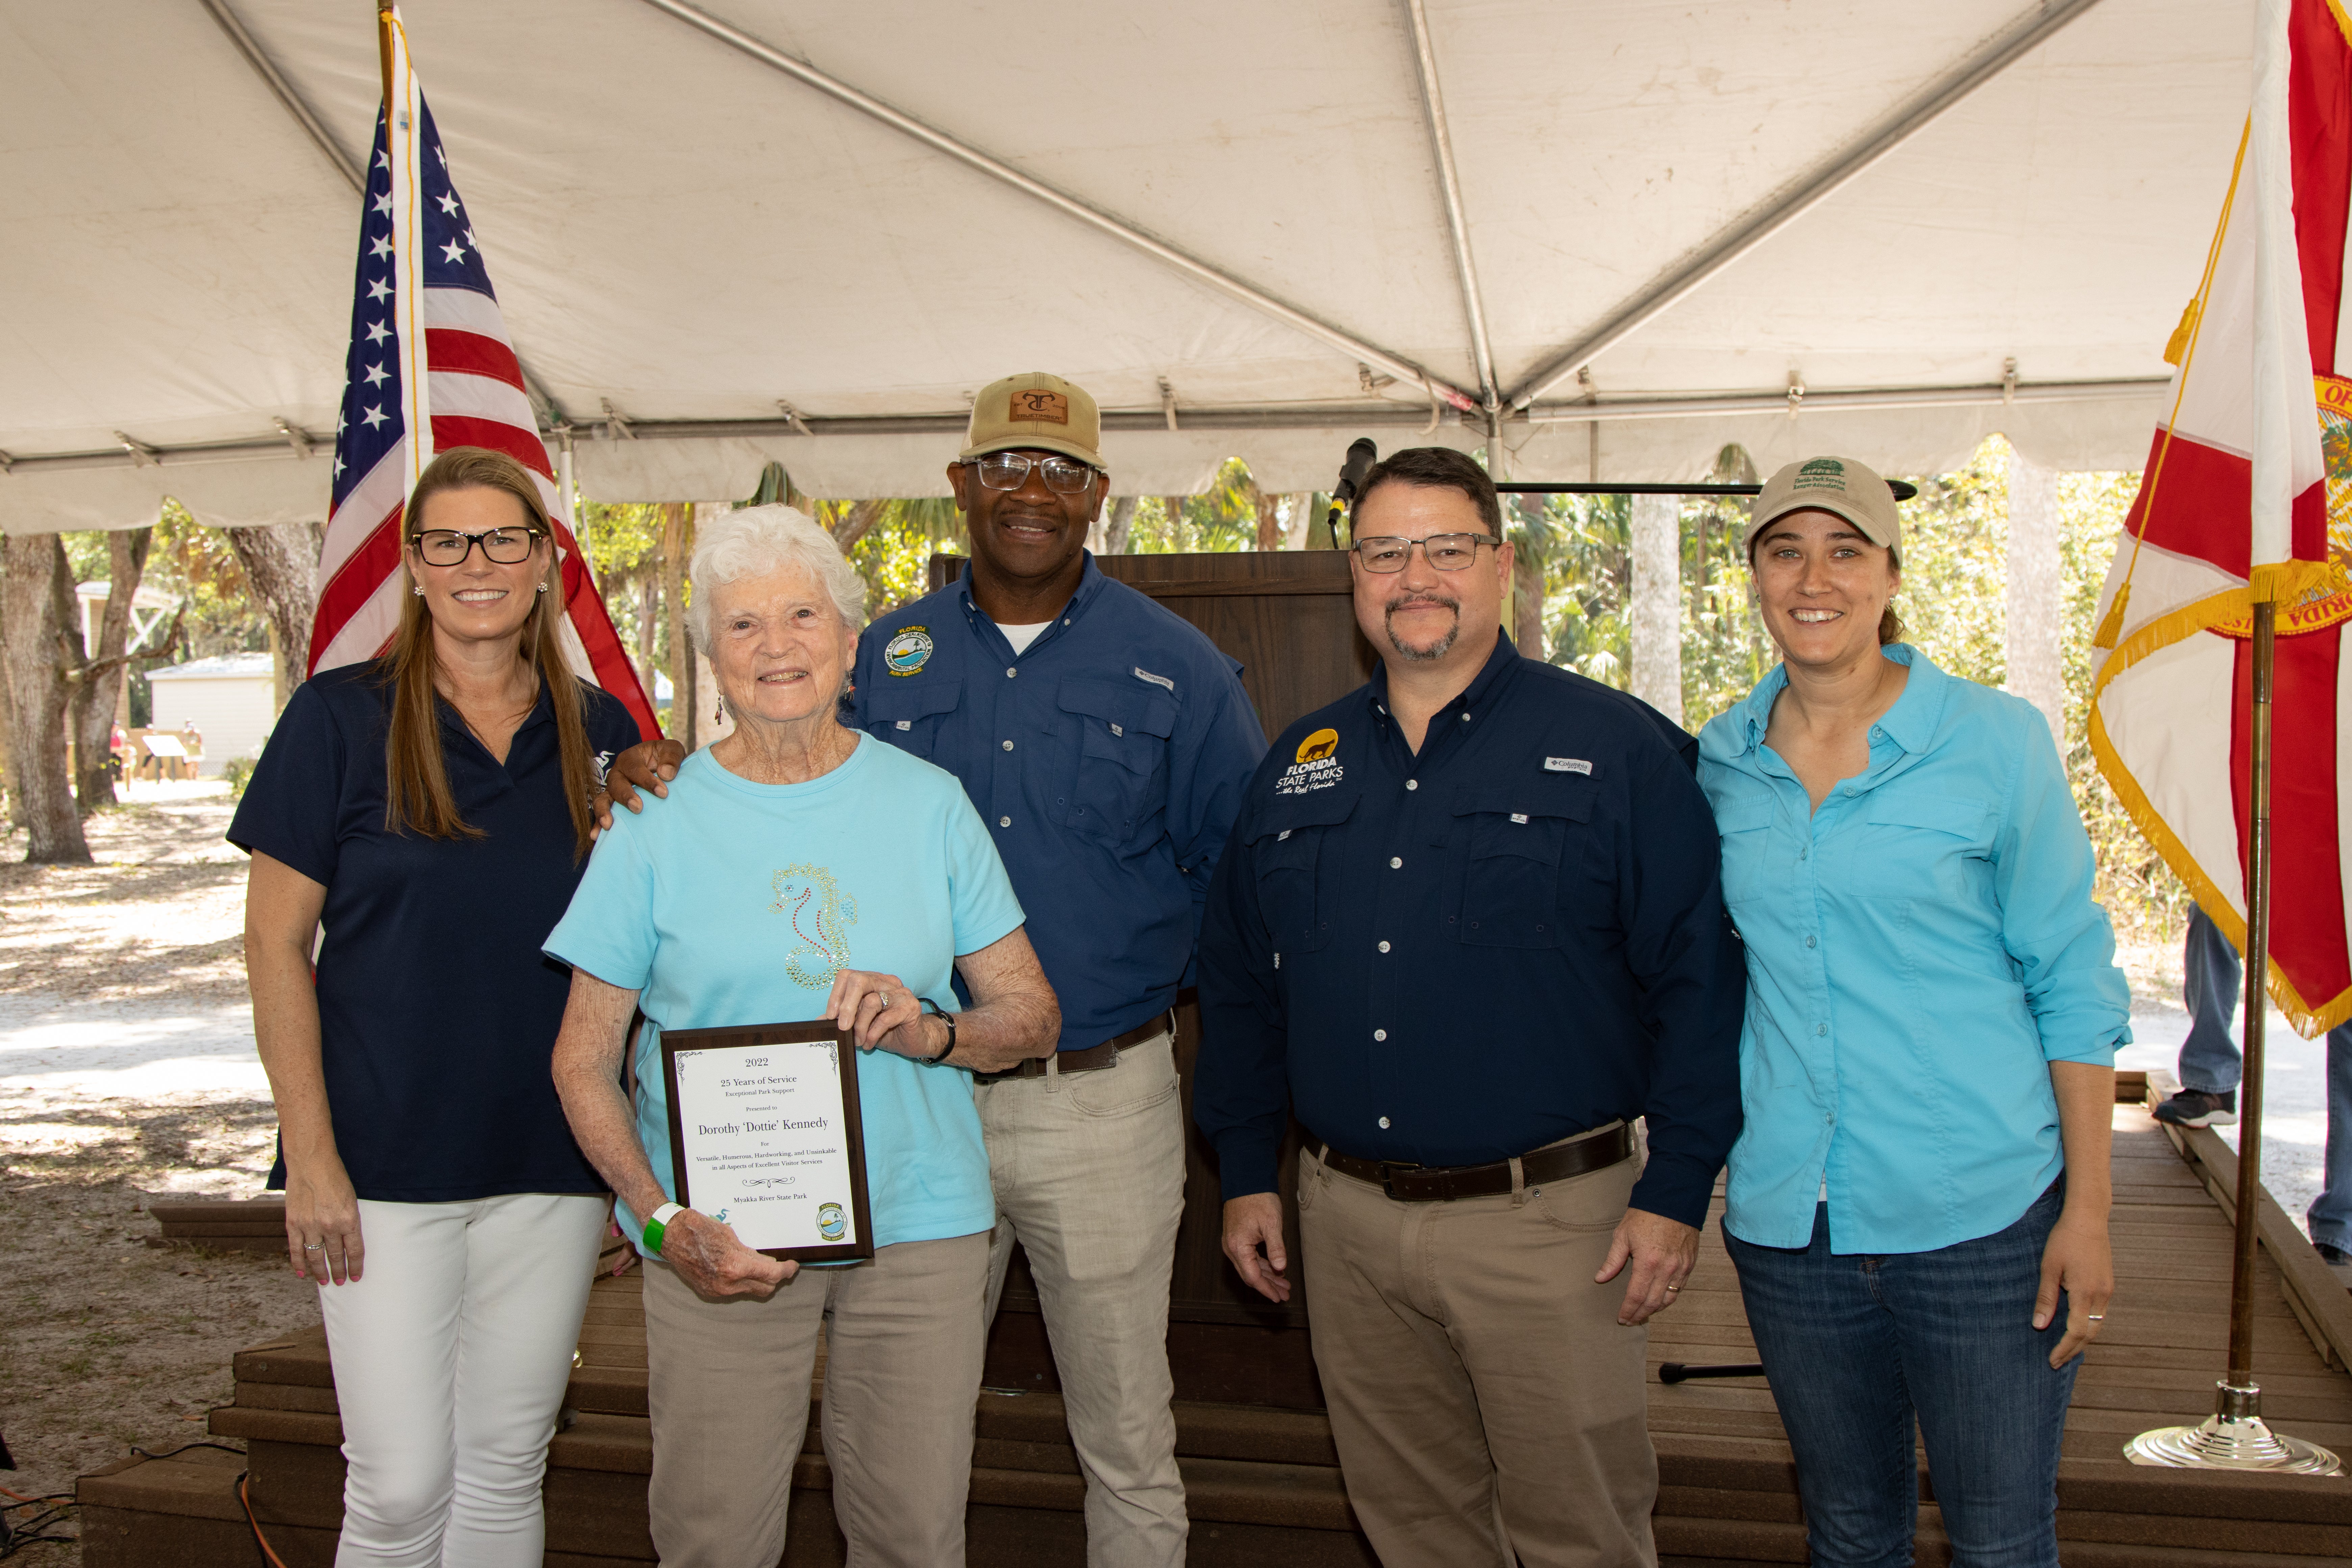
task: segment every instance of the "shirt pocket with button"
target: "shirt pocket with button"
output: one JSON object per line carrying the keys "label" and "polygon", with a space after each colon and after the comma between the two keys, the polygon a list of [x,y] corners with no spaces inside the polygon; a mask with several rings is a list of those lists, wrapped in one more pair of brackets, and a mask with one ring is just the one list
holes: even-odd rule
{"label": "shirt pocket with button", "polygon": [[1066,723],[1075,726],[1078,739],[1074,773],[1058,805],[1062,823],[1076,834],[1120,845],[1133,844],[1149,835],[1163,813],[1169,742],[1178,712],[1174,700],[1160,689],[1096,679],[1068,678],[1060,681],[1056,700]]}
{"label": "shirt pocket with button", "polygon": [[1823,867],[1824,876],[1837,878],[1843,894],[1868,900],[1930,900],[1948,905],[1973,905],[1990,901],[1990,814],[1984,800],[1896,788],[1877,790],[1865,801],[1858,821],[1839,833],[1836,859]]}
{"label": "shirt pocket with button", "polygon": [[1357,799],[1355,791],[1332,786],[1297,796],[1278,796],[1252,826],[1250,839],[1259,907],[1277,953],[1320,952],[1330,940],[1335,893],[1320,889],[1318,874],[1325,838],[1351,816]]}
{"label": "shirt pocket with button", "polygon": [[1581,860],[1580,847],[1570,842],[1590,820],[1593,806],[1591,781],[1575,774],[1500,785],[1472,786],[1458,793],[1454,807],[1454,833],[1464,844],[1459,903],[1449,921],[1459,942],[1473,945],[1525,948],[1554,947],[1559,943],[1562,863]]}
{"label": "shirt pocket with button", "polygon": [[1739,905],[1765,894],[1770,883],[1767,869],[1777,804],[1768,797],[1718,805],[1714,812],[1721,847],[1721,882],[1725,904],[1736,912]]}
{"label": "shirt pocket with button", "polygon": [[859,713],[864,728],[875,737],[927,761],[933,759],[946,718],[961,707],[964,683],[959,679],[909,679],[892,678],[860,694]]}

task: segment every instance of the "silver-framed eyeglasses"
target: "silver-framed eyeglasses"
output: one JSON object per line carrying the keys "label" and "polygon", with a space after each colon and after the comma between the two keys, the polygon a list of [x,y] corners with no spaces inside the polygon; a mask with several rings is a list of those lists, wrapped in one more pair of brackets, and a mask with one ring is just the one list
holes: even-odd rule
{"label": "silver-framed eyeglasses", "polygon": [[1409,562],[1412,549],[1418,544],[1431,566],[1441,572],[1459,572],[1474,563],[1479,545],[1496,545],[1498,542],[1486,533],[1461,532],[1435,534],[1421,541],[1391,536],[1373,536],[1357,540],[1352,546],[1366,571],[1377,574],[1401,573]]}
{"label": "silver-framed eyeglasses", "polygon": [[428,564],[450,568],[463,563],[478,543],[486,559],[497,564],[518,564],[529,560],[537,539],[543,536],[543,531],[536,528],[505,527],[475,533],[446,530],[425,530],[414,536],[419,557]]}
{"label": "silver-framed eyeglasses", "polygon": [[1085,491],[1099,470],[1086,463],[1057,455],[1035,458],[1016,451],[988,452],[971,463],[984,488],[999,491],[1015,491],[1025,483],[1033,467],[1039,468],[1049,489],[1062,495],[1078,495]]}

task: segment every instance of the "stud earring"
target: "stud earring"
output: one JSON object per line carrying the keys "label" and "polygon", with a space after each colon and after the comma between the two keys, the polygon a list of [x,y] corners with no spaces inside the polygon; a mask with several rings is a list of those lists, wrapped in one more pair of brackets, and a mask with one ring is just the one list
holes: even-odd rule
{"label": "stud earring", "polygon": [[414,585],[412,592],[416,596],[424,596],[425,591],[421,585]]}
{"label": "stud earring", "polygon": [[540,595],[547,592],[547,584],[543,583],[538,585],[537,591]]}

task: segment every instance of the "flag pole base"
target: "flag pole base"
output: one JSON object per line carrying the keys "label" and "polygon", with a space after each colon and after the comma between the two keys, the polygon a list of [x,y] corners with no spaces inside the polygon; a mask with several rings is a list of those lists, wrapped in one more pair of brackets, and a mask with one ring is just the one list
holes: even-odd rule
{"label": "flag pole base", "polygon": [[2337,1455],[2311,1442],[2277,1434],[2261,1417],[2259,1387],[2218,1383],[2217,1413],[2199,1425],[2158,1428],[2139,1435],[2124,1447],[2125,1458],[2142,1466],[2205,1468],[2335,1477],[2345,1472]]}

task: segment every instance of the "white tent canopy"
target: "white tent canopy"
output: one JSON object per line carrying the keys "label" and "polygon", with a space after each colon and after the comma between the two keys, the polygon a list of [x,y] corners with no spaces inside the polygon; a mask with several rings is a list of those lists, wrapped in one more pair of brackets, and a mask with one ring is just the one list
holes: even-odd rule
{"label": "white tent canopy", "polygon": [[[1734,439],[1767,466],[1803,451],[1846,450],[1897,473],[1945,469],[1998,429],[2044,465],[2137,467],[2159,409],[2162,344],[2198,279],[2247,100],[2252,0],[1800,0],[1736,4],[1611,0],[1104,0],[1081,7],[874,0],[830,7],[773,0],[409,0],[403,9],[423,81],[552,443],[570,436],[583,491],[604,500],[741,497],[772,458],[816,496],[938,494],[972,390],[1011,371],[1049,367],[1097,394],[1118,492],[1187,492],[1237,454],[1270,491],[1328,487],[1349,438],[1495,447],[1496,467],[1519,478],[1688,479]],[[353,184],[379,97],[373,7],[360,0],[0,0],[0,147],[9,203],[0,239],[0,524],[14,531],[138,525],[169,495],[223,525],[322,516],[359,228]]]}

